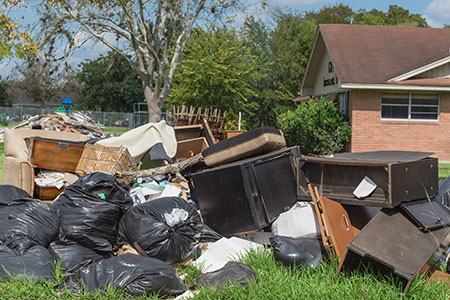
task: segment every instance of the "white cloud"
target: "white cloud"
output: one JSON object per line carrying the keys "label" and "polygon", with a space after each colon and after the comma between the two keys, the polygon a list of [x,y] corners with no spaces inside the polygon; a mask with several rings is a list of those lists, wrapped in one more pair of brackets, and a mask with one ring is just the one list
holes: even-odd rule
{"label": "white cloud", "polygon": [[441,27],[445,24],[450,24],[450,0],[435,0],[430,3],[426,9],[424,16],[431,27]]}

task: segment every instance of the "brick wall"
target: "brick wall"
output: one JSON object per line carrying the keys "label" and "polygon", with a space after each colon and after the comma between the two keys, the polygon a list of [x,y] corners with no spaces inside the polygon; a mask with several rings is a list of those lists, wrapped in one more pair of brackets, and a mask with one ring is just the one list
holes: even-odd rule
{"label": "brick wall", "polygon": [[440,161],[450,161],[450,93],[440,93],[440,118],[439,122],[402,121],[381,121],[381,92],[375,91],[362,91],[351,91],[349,97],[349,117],[352,127],[351,152],[386,150],[401,150],[434,152]]}

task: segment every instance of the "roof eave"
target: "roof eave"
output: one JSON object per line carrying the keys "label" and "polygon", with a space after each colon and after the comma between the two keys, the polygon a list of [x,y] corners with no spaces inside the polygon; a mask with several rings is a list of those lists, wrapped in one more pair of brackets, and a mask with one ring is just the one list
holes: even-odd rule
{"label": "roof eave", "polygon": [[381,83],[341,83],[341,88],[346,89],[369,89],[376,90],[400,90],[433,91],[450,91],[450,86],[426,85],[411,85],[403,84]]}
{"label": "roof eave", "polygon": [[303,96],[304,85],[309,71],[313,55],[314,55],[318,38],[320,34],[320,28],[319,26],[316,35],[311,52],[309,56],[307,66],[303,77],[300,91],[300,95]]}
{"label": "roof eave", "polygon": [[405,73],[390,79],[387,81],[401,81],[406,80],[412,77],[422,73],[438,67],[450,62],[450,55],[431,63]]}

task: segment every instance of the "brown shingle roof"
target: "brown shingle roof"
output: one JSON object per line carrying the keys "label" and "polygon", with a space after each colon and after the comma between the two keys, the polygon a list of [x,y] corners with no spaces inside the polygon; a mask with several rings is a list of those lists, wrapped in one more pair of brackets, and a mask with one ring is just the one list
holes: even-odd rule
{"label": "brown shingle roof", "polygon": [[345,83],[385,83],[390,79],[449,56],[450,40],[450,29],[436,28],[401,27],[335,24],[320,24],[319,28],[337,72],[340,82]]}

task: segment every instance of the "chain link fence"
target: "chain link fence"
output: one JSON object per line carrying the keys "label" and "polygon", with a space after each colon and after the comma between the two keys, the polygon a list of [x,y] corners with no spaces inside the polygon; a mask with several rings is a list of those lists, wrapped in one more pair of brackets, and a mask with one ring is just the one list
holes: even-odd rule
{"label": "chain link fence", "polygon": [[[90,117],[99,123],[107,127],[126,127],[130,128],[142,125],[148,122],[148,112],[143,112],[143,111],[132,113],[111,112],[91,111],[85,111]],[[43,114],[48,114],[55,113],[55,109],[45,109],[30,107],[0,107],[0,120],[2,123],[13,122],[20,122],[36,115]],[[161,114],[161,119],[165,120],[168,124],[172,123],[170,112],[166,111]]]}

